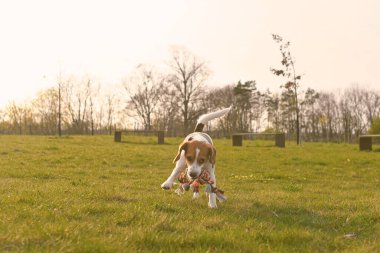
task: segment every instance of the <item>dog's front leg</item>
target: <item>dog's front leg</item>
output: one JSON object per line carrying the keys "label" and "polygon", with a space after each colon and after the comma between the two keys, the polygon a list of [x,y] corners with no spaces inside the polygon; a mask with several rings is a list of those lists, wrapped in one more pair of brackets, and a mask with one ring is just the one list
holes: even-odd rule
{"label": "dog's front leg", "polygon": [[186,151],[182,150],[179,160],[176,163],[176,165],[171,174],[165,182],[161,184],[161,188],[167,190],[171,188],[173,184],[174,180],[176,180],[178,177],[179,173],[183,171],[185,168],[186,167],[185,152]]}
{"label": "dog's front leg", "polygon": [[[211,208],[217,208],[216,199],[216,194],[212,192],[209,195],[209,199],[208,206]],[[215,187],[216,187],[216,183],[215,170],[215,165],[209,169],[210,175],[210,177],[213,182],[212,186]]]}

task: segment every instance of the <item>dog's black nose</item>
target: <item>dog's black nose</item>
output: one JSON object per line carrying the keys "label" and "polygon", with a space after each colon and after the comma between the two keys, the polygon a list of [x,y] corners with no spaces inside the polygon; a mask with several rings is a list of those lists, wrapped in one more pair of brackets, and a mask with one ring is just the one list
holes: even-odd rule
{"label": "dog's black nose", "polygon": [[189,175],[191,178],[195,178],[197,175],[197,173],[195,172],[190,172]]}

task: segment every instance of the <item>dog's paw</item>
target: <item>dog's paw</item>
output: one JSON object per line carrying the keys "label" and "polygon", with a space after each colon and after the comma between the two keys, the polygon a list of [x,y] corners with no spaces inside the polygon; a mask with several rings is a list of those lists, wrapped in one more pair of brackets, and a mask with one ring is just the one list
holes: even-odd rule
{"label": "dog's paw", "polygon": [[194,192],[193,195],[193,199],[198,199],[199,197],[199,192]]}
{"label": "dog's paw", "polygon": [[162,185],[161,183],[161,188],[165,190],[168,190],[172,187],[173,183],[171,182],[165,181]]}
{"label": "dog's paw", "polygon": [[211,193],[209,196],[208,206],[211,208],[217,208],[216,199],[216,195],[215,193]]}
{"label": "dog's paw", "polygon": [[216,208],[217,208],[217,207],[216,203],[210,203],[209,201],[208,206],[208,207],[213,209]]}

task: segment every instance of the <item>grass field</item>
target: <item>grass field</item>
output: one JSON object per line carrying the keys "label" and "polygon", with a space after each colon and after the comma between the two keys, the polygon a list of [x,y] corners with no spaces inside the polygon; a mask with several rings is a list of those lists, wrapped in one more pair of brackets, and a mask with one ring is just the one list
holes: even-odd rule
{"label": "grass field", "polygon": [[193,201],[191,192],[179,197],[173,191],[160,190],[160,185],[172,171],[172,162],[181,139],[166,139],[167,145],[156,145],[153,137],[127,137],[125,142],[115,143],[112,136],[71,136],[67,137],[15,136],[0,136],[0,252],[14,251],[31,252],[380,252],[380,152],[359,152],[357,145],[304,143],[301,147],[289,142],[284,150],[273,146],[271,141],[245,141],[243,147],[231,147],[231,140],[215,140],[217,151],[216,173],[219,185],[226,192],[227,202],[219,204],[219,208],[214,210],[207,208],[207,201],[203,191],[199,200]]}

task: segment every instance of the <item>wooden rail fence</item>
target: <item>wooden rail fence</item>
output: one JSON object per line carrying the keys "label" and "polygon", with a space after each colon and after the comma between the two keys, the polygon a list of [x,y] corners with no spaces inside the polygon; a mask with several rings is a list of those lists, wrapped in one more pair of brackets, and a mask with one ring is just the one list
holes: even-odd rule
{"label": "wooden rail fence", "polygon": [[372,140],[378,138],[380,138],[380,135],[363,135],[359,136],[359,150],[362,151],[371,151],[372,149]]}
{"label": "wooden rail fence", "polygon": [[122,133],[126,133],[127,134],[129,133],[134,134],[153,135],[157,135],[157,143],[160,144],[164,144],[164,141],[165,135],[164,131],[153,131],[129,130],[125,130],[121,131],[115,131],[114,134],[114,141],[117,142],[121,142],[122,140]]}
{"label": "wooden rail fence", "polygon": [[243,137],[246,136],[274,136],[275,142],[275,146],[283,148],[285,147],[285,134],[283,133],[236,133],[232,135],[232,145],[235,146],[242,146],[243,142]]}

